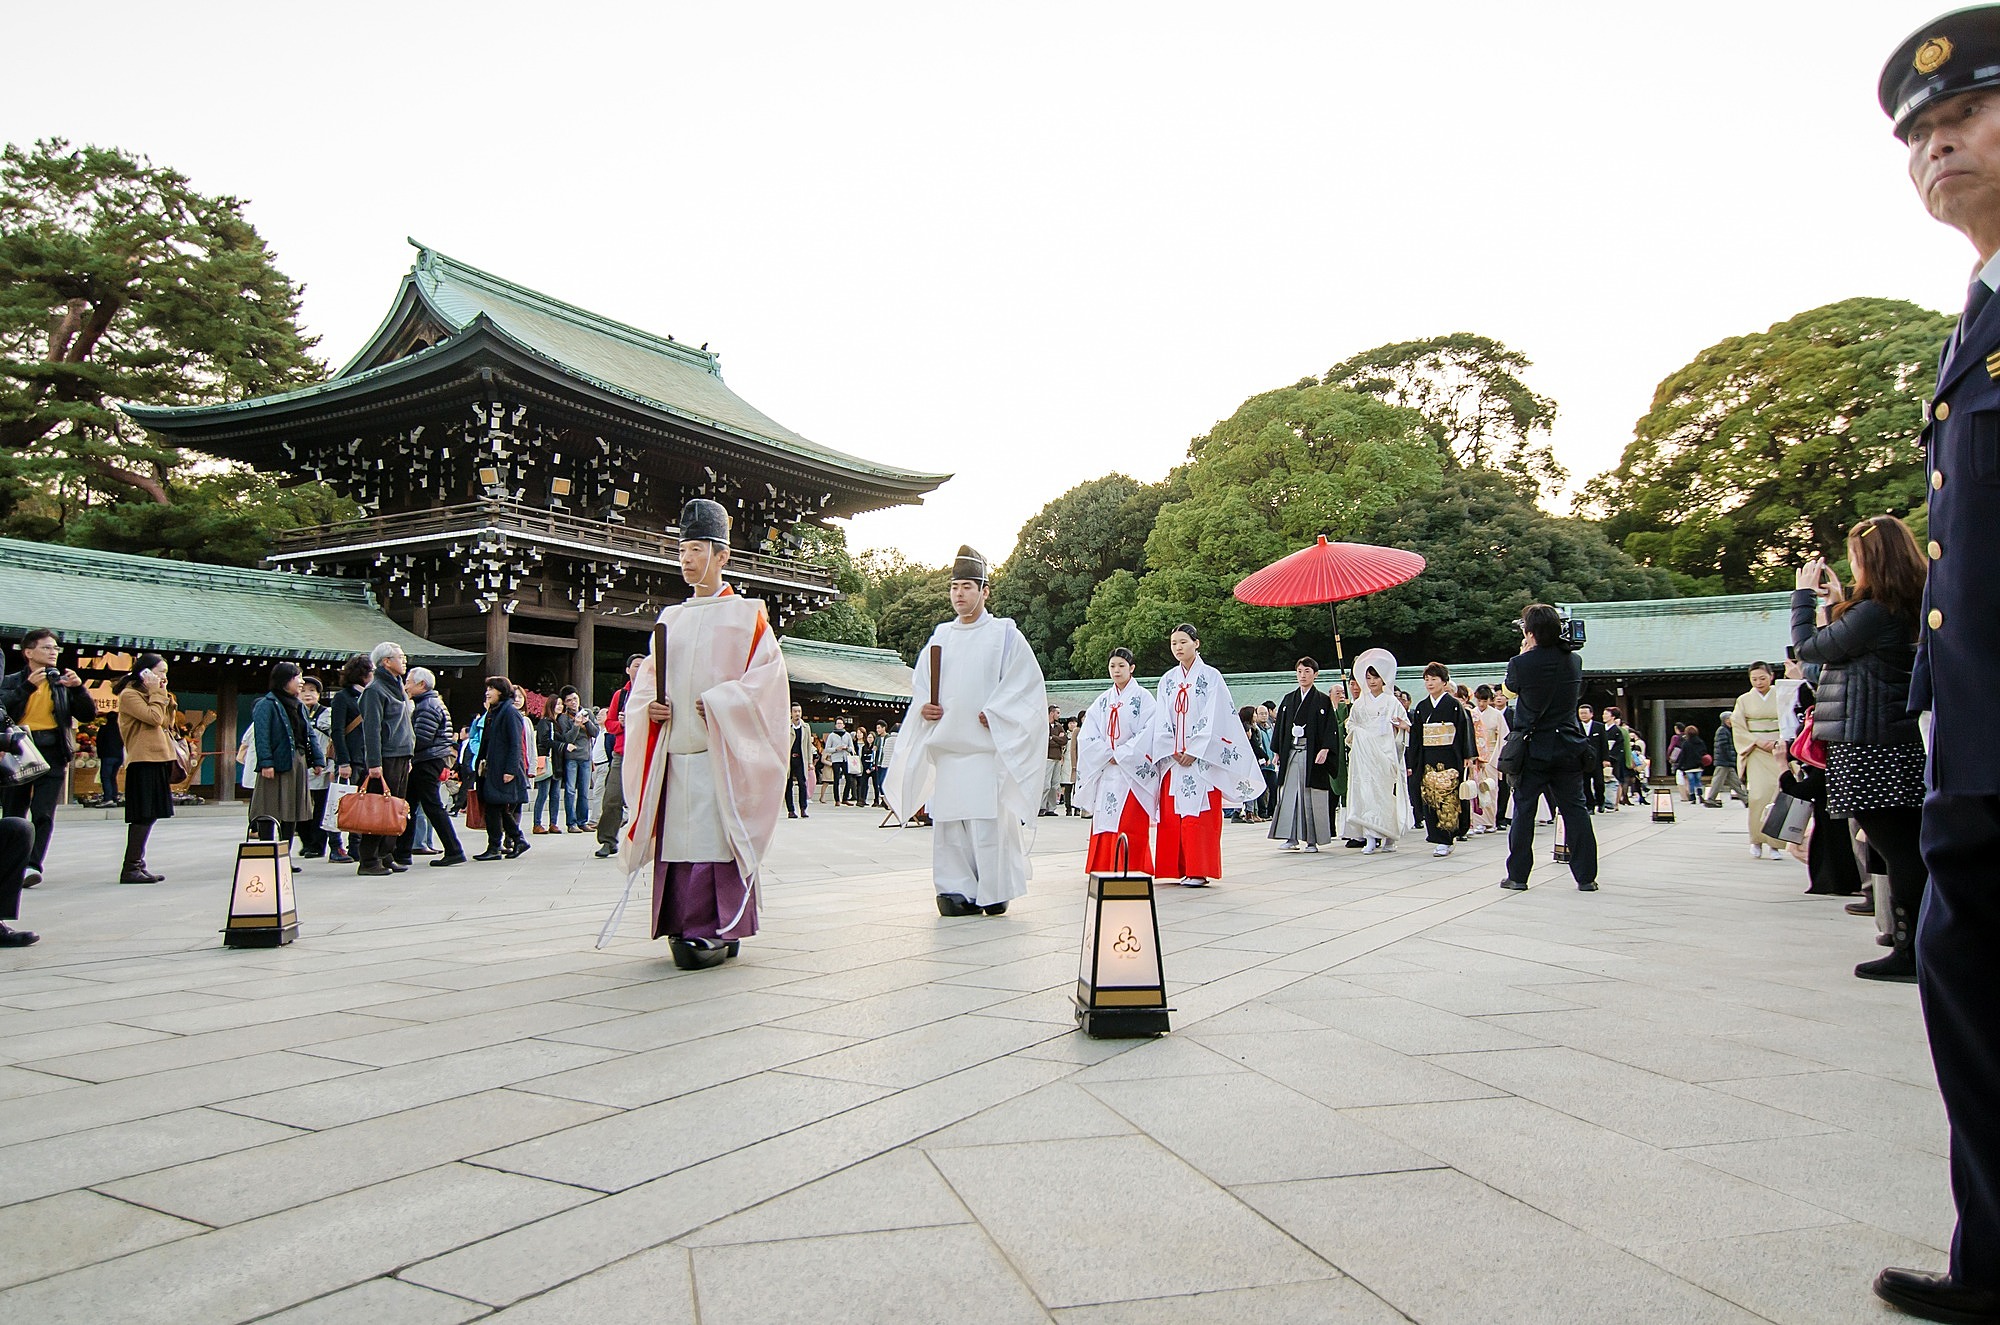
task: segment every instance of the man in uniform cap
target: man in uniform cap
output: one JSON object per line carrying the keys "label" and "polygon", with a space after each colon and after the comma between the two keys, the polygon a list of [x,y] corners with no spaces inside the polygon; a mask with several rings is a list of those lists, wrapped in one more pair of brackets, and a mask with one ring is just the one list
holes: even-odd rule
{"label": "man in uniform cap", "polygon": [[2000,1321],[2000,987],[1991,970],[2000,942],[2000,744],[1993,740],[1992,694],[2000,679],[2000,578],[1993,571],[2000,527],[2000,302],[1990,299],[2000,280],[2000,5],[1955,10],[1909,36],[1887,63],[1879,83],[1880,104],[1909,150],[1909,173],[1927,211],[1971,240],[1978,259],[1963,316],[1943,350],[1924,435],[1929,503],[1930,568],[1910,697],[1911,710],[1931,715],[1928,790],[1921,841],[1931,878],[1916,937],[1919,984],[1937,1077],[1951,1127],[1951,1180],[1958,1216],[1947,1275],[1892,1267],[1876,1278],[1877,1295],[1909,1312],[1936,1321]]}
{"label": "man in uniform cap", "polygon": [[633,810],[623,835],[622,863],[630,888],[644,878],[652,893],[650,936],[670,938],[675,965],[687,970],[717,966],[737,953],[740,940],[757,932],[757,884],[760,861],[773,835],[784,788],[789,740],[789,685],[785,664],[761,602],[740,597],[720,579],[729,558],[727,513],[716,501],[697,499],[687,502],[680,519],[680,570],[694,595],[660,613],[665,650],[648,652],[634,674],[623,717],[628,740],[622,771],[626,804]]}
{"label": "man in uniform cap", "polygon": [[1043,674],[1029,644],[1013,621],[989,615],[986,558],[964,545],[954,561],[949,588],[955,618],[940,625],[918,657],[912,680],[912,697],[885,780],[884,793],[897,818],[908,819],[925,805],[935,826],[933,841],[934,885],[941,915],[1002,914],[1010,900],[1025,894],[1029,868],[1026,823],[1037,814],[1048,733],[1043,723],[1046,701]]}

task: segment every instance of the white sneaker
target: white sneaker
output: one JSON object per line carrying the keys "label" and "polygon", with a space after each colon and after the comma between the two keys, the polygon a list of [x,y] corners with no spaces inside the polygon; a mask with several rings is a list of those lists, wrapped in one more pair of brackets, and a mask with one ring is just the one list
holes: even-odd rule
{"label": "white sneaker", "polygon": [[1309,854],[1319,854],[1320,848],[1314,844],[1307,844],[1302,848],[1302,853]]}
{"label": "white sneaker", "polygon": [[1448,844],[1440,844],[1434,850],[1433,855],[1440,858],[1447,857],[1452,854],[1452,847]]}
{"label": "white sneaker", "polygon": [[1753,859],[1762,859],[1764,855],[1762,844],[1753,844],[1751,848]]}

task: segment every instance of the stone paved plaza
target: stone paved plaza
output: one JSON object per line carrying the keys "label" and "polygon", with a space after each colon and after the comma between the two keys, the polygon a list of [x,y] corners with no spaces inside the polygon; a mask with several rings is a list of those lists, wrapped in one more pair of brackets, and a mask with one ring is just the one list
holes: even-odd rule
{"label": "stone paved plaza", "polygon": [[1945,1140],[1913,987],[1856,981],[1850,966],[1877,954],[1871,924],[1802,891],[1803,867],[1749,859],[1739,811],[1689,811],[1659,827],[1636,809],[1603,818],[1604,890],[1581,895],[1545,857],[1527,894],[1501,892],[1498,838],[1476,839],[1442,862],[1417,842],[1388,857],[1280,855],[1255,827],[1229,827],[1221,887],[1161,892],[1174,1033],[1154,1042],[1087,1041],[1069,1009],[1081,915],[1082,820],[1041,820],[1032,893],[1003,918],[940,919],[930,901],[927,833],[878,829],[879,812],[820,807],[807,823],[781,822],[762,933],[728,969],[678,974],[635,908],[605,951],[591,946],[620,886],[585,836],[538,837],[524,860],[366,880],[322,864],[301,875],[302,939],[284,950],[225,951],[217,938],[238,818],[211,811],[161,825],[151,860],[170,880],[149,890],[112,886],[122,824],[65,815],[46,884],[24,900],[41,945],[0,955],[0,1313],[7,1322],[508,1322],[1034,1322],[1841,1322],[1897,1319],[1867,1293],[1881,1264],[1940,1266],[1951,1227]]}

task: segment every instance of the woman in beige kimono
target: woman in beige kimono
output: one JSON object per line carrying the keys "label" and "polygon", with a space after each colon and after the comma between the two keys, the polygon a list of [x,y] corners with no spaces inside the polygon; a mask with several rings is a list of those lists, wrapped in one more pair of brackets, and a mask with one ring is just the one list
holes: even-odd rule
{"label": "woman in beige kimono", "polygon": [[1748,795],[1748,830],[1753,858],[1761,858],[1782,859],[1786,843],[1763,833],[1764,816],[1778,792],[1778,779],[1785,765],[1782,748],[1780,696],[1774,689],[1775,673],[1770,665],[1759,661],[1748,670],[1752,689],[1738,697],[1730,719],[1736,738],[1739,767]]}
{"label": "woman in beige kimono", "polygon": [[1471,804],[1471,833],[1477,835],[1495,832],[1498,783],[1497,756],[1508,731],[1506,720],[1496,702],[1493,687],[1483,684],[1473,692],[1473,709],[1471,713],[1476,749],[1473,772],[1476,795]]}

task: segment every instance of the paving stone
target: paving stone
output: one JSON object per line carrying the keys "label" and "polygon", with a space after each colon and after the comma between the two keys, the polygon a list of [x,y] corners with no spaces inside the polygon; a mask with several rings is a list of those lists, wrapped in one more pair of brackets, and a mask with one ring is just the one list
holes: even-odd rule
{"label": "paving stone", "polygon": [[331,1013],[304,1018],[195,1035],[165,1037],[140,1044],[37,1061],[38,1071],[100,1082],[250,1056],[258,1053],[336,1043],[342,1038],[367,1036],[402,1024],[361,1014]]}
{"label": "paving stone", "polygon": [[0,1066],[0,1102],[74,1088],[78,1084],[75,1080],[10,1066]]}
{"label": "paving stone", "polygon": [[1819,1135],[1685,1148],[1677,1154],[1938,1249],[1947,1249],[1957,1216],[1944,1177],[1948,1169],[1944,1160],[1872,1135],[1833,1131]]}
{"label": "paving stone", "polygon": [[844,1047],[852,1041],[841,1037],[755,1025],[657,1049],[627,1054],[596,1050],[609,1060],[521,1082],[518,1088],[629,1109],[690,1093]]}
{"label": "paving stone", "polygon": [[961,1199],[1020,1271],[1043,1303],[1056,1307],[1330,1278],[1336,1270],[1269,1226],[1224,1191],[1146,1137],[1108,1137],[934,1150],[929,1153]]}
{"label": "paving stone", "polygon": [[614,1051],[533,1039],[510,1042],[371,1071],[360,1066],[298,1056],[302,1061],[323,1063],[339,1071],[325,1074],[334,1079],[232,1099],[222,1106],[228,1111],[311,1129],[330,1128],[516,1083],[614,1057]]}
{"label": "paving stone", "polygon": [[114,1318],[124,1325],[233,1325],[375,1278],[407,1262],[479,1240],[570,1206],[588,1196],[572,1188],[454,1164],[228,1228],[184,1239],[0,1292],[0,1315],[41,1325],[97,1325]]}
{"label": "paving stone", "polygon": [[12,1204],[272,1142],[296,1135],[295,1129],[206,1109],[187,1109],[152,1117],[0,1148],[0,1171],[7,1179],[0,1187],[0,1203]]}
{"label": "paving stone", "polygon": [[893,991],[792,1016],[780,1024],[788,1028],[872,1039],[979,1009],[1006,1000],[1006,992],[957,986],[929,985]]}
{"label": "paving stone", "polygon": [[[1480,1181],[1615,1245],[1628,1246],[1708,1235],[1746,1234],[1843,1222],[1833,1211],[1735,1178],[1677,1152],[1662,1151],[1525,1100],[1506,1098],[1373,1108],[1356,1111],[1355,1116]],[[1750,1146],[1791,1145],[1797,1142],[1753,1142]]]}
{"label": "paving stone", "polygon": [[1489,1325],[1499,1321],[1714,1325],[1753,1325],[1758,1317],[1457,1172],[1435,1170],[1287,1183],[1238,1189],[1239,1196],[1399,1311],[1428,1325]]}
{"label": "paving stone", "polygon": [[703,1247],[967,1223],[972,1218],[920,1150],[897,1149],[833,1174],[703,1228],[680,1240],[684,1246]]}
{"label": "paving stone", "polygon": [[1061,1309],[1052,1314],[1059,1325],[1244,1325],[1245,1321],[1263,1325],[1393,1325],[1408,1319],[1351,1279],[1342,1279],[1280,1285]]}
{"label": "paving stone", "polygon": [[1265,1075],[1324,1104],[1339,1108],[1491,1097],[1502,1092],[1421,1058],[1407,1056],[1345,1033],[1329,1029],[1241,1034],[1210,1034],[1206,1027],[1194,1033],[1193,1039],[1229,1062]]}
{"label": "paving stone", "polygon": [[789,1072],[892,1087],[916,1085],[1041,1042],[1061,1033],[1036,1024],[982,1016],[976,1013],[935,1022],[792,1063]]}
{"label": "paving stone", "polygon": [[1947,1267],[1944,1253],[1864,1224],[1847,1223],[1821,1228],[1637,1247],[1635,1254],[1781,1325],[1883,1325],[1899,1318],[1869,1290],[1875,1274],[1888,1265],[1944,1271]]}
{"label": "paving stone", "polygon": [[692,1270],[686,1250],[669,1246],[647,1250],[485,1318],[497,1325],[638,1325],[696,1325]]}
{"label": "paving stone", "polygon": [[12,1036],[0,1041],[0,1062],[17,1063],[88,1053],[97,1050],[115,1048],[168,1038],[165,1033],[112,1022],[68,1026]]}
{"label": "paving stone", "polygon": [[550,1032],[548,1038],[627,1051],[639,1051],[669,1046],[754,1025],[770,1023],[827,1007],[826,1002],[752,990],[647,1013],[633,1013],[577,1029]]}
{"label": "paving stone", "polygon": [[854,1083],[765,1072],[692,1094],[620,1113],[543,1138],[492,1151],[480,1157],[481,1164],[603,1191],[625,1189],[881,1097],[884,1089]]}
{"label": "paving stone", "polygon": [[924,1138],[918,1144],[927,1149],[952,1146],[1000,1144],[1079,1137],[1130,1134],[1138,1129],[1082,1088],[1064,1081],[1022,1095]]}
{"label": "paving stone", "polygon": [[67,1083],[59,1108],[51,1101],[30,1097],[0,1103],[0,1146],[110,1125],[206,1105],[218,1105],[244,1094],[336,1078],[358,1071],[355,1066],[293,1053],[271,1052],[92,1084]]}
{"label": "paving stone", "polygon": [[87,1191],[70,1192],[0,1208],[0,1245],[6,1252],[0,1259],[0,1288],[10,1287],[205,1231],[200,1226]]}
{"label": "paving stone", "polygon": [[1528,1037],[1476,1018],[1452,1013],[1411,1000],[1392,997],[1321,1000],[1292,1000],[1279,993],[1270,1000],[1282,1009],[1407,1055],[1420,1055],[1529,1047],[1537,1043]]}
{"label": "paving stone", "polygon": [[1823,1071],[1823,1064],[1752,1045],[1723,1034],[1711,1034],[1704,1023],[1659,1024],[1594,1006],[1571,1011],[1499,1015],[1483,1019],[1490,1024],[1517,1032],[1543,1042],[1559,1044],[1691,1083],[1707,1083],[1730,1079]]}
{"label": "paving stone", "polygon": [[487,1307],[388,1278],[367,1281],[261,1319],[259,1325],[406,1325],[456,1325],[486,1314]]}
{"label": "paving stone", "polygon": [[224,1156],[162,1170],[105,1187],[108,1195],[212,1225],[234,1224],[605,1117],[604,1107],[519,1092],[492,1090],[309,1134]]}
{"label": "paving stone", "polygon": [[1092,1084],[1088,1091],[1216,1183],[1224,1186],[1437,1166],[1435,1160],[1268,1078],[1250,1072],[1221,1075]]}
{"label": "paving stone", "polygon": [[1438,1055],[1428,1061],[1496,1087],[1661,1148],[1811,1134],[1828,1130],[1824,1123],[1566,1048],[1551,1047],[1482,1053]]}
{"label": "paving stone", "polygon": [[560,1003],[502,1009],[433,1023],[399,1024],[394,1028],[322,1042],[302,1043],[302,1051],[340,1060],[384,1067],[587,1026],[624,1016],[615,1010]]}
{"label": "paving stone", "polygon": [[1940,1157],[1949,1156],[1949,1126],[1937,1091],[1866,1073],[1832,1071],[1712,1082],[1714,1090],[1757,1101],[1851,1131],[1865,1132]]}
{"label": "paving stone", "polygon": [[1050,1318],[991,1242],[976,1226],[915,1229],[696,1249],[694,1269],[704,1325],[762,1325],[774,1321],[859,1322],[936,1322],[940,1325],[1034,1325]]}

